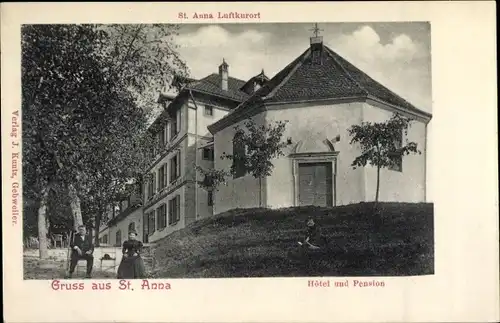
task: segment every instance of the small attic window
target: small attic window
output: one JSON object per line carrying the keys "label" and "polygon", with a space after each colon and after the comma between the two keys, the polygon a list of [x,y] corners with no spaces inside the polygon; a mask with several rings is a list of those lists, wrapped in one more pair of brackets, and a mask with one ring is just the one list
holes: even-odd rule
{"label": "small attic window", "polygon": [[211,106],[206,105],[204,108],[204,114],[207,116],[213,116],[213,107]]}

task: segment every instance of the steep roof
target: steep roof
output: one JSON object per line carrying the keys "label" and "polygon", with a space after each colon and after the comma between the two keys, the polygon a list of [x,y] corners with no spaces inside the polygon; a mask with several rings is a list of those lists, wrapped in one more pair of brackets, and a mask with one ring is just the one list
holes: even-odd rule
{"label": "steep roof", "polygon": [[263,69],[260,73],[252,77],[247,81],[245,83],[242,87],[243,88],[249,84],[250,83],[257,80],[260,81],[264,82],[269,81],[269,79],[265,74]]}
{"label": "steep roof", "polygon": [[[313,62],[310,47],[272,78],[262,87],[230,113],[230,115],[238,114],[252,106],[269,103],[285,103],[346,98],[364,100],[368,98],[374,98],[385,103],[396,106],[411,112],[430,116],[430,114],[420,110],[404,99],[373,79],[325,45],[321,45],[321,62]],[[221,121],[229,117],[229,115],[218,121]]]}
{"label": "steep roof", "polygon": [[246,82],[242,80],[232,77],[228,77],[228,90],[226,91],[221,88],[222,80],[220,74],[213,73],[199,80],[190,82],[186,85],[186,89],[190,89],[194,91],[199,91],[204,93],[218,96],[240,102],[242,102],[247,99],[249,95],[241,90],[241,89]]}

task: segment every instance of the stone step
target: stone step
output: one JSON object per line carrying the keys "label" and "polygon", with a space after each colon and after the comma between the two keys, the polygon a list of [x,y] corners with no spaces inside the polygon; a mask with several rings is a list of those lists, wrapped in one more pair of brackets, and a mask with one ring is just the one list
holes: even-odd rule
{"label": "stone step", "polygon": [[155,259],[153,257],[143,256],[142,256],[144,264],[147,273],[148,272],[152,272],[150,271],[154,270],[155,264]]}

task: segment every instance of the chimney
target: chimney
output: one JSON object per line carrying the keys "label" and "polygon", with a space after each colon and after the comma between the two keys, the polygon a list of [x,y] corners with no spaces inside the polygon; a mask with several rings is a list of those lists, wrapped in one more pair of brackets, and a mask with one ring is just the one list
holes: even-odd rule
{"label": "chimney", "polygon": [[262,69],[261,73],[258,75],[257,76],[254,82],[254,92],[255,92],[263,86],[266,80],[266,75],[265,77],[264,69]]}
{"label": "chimney", "polygon": [[320,46],[323,44],[323,37],[321,36],[312,36],[314,37],[310,37],[310,41],[311,47]]}
{"label": "chimney", "polygon": [[310,37],[310,45],[312,58],[312,62],[315,63],[321,64],[322,62],[323,42],[323,37],[321,36]]}
{"label": "chimney", "polygon": [[219,74],[221,77],[221,86],[222,90],[227,91],[228,89],[228,65],[223,58],[223,61],[221,65],[219,67]]}
{"label": "chimney", "polygon": [[312,59],[312,63],[322,63],[323,40],[323,36],[319,36],[319,32],[323,30],[318,28],[318,24],[316,23],[314,27],[310,30],[313,31],[314,36],[310,37],[310,46]]}

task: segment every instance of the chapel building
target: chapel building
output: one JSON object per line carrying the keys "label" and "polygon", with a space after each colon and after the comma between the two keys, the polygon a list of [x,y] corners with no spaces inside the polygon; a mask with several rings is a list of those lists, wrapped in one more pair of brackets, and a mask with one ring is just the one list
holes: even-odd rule
{"label": "chapel building", "polygon": [[[325,45],[321,36],[310,37],[310,44],[303,53],[269,80],[263,71],[246,81],[230,76],[229,65],[223,60],[217,72],[199,80],[175,77],[173,85],[180,89],[176,95],[160,95],[159,103],[163,106],[163,111],[148,130],[157,138],[158,145],[151,154],[151,161],[143,179],[142,204],[124,208],[125,213],[102,230],[109,236],[122,239],[122,232],[131,228],[140,229],[142,241],[152,243],[198,220],[236,208],[264,207],[275,208],[312,205],[323,206],[335,206],[375,200],[376,169],[370,166],[355,169],[350,165],[361,152],[358,146],[350,144],[349,127],[366,121],[377,122],[386,121],[396,112],[416,120],[401,141],[411,140],[417,143],[421,154],[401,157],[395,167],[381,170],[379,201],[421,202],[426,200],[427,127],[432,115],[419,109],[370,77]],[[231,160],[221,158],[223,153],[232,154],[235,150],[235,126],[242,126],[247,119],[253,119],[257,125],[271,124],[277,121],[288,121],[283,139],[288,143],[284,156],[273,160],[274,168],[272,174],[260,181],[244,171],[231,176],[215,193],[196,184],[202,179],[197,167],[230,170]]]}

